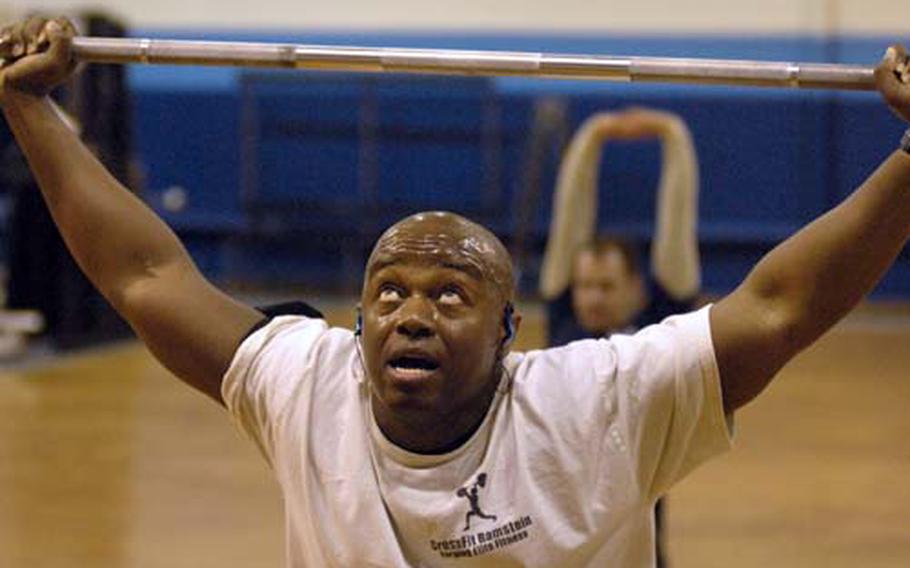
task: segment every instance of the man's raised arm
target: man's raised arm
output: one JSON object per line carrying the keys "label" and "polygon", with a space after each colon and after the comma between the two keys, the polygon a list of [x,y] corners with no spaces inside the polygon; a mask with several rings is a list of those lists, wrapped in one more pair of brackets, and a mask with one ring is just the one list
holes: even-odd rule
{"label": "man's raised arm", "polygon": [[694,148],[688,129],[679,117],[670,113],[642,108],[632,108],[616,113],[600,113],[588,119],[579,129],[567,150],[560,168],[554,199],[553,215],[540,280],[540,291],[543,298],[551,299],[560,295],[569,285],[573,255],[580,247],[594,237],[598,207],[598,183],[603,145],[610,140],[641,140],[657,138],[662,142],[663,160],[657,206],[655,239],[652,248],[652,271],[660,284],[673,298],[681,300],[692,298],[700,288],[700,267],[697,238],[698,171]]}
{"label": "man's raised arm", "polygon": [[698,293],[701,286],[701,271],[698,238],[698,207],[699,175],[695,149],[689,129],[680,118],[670,113],[644,110],[632,111],[651,124],[656,136],[660,137],[662,144],[662,168],[657,200],[655,233],[651,249],[651,272],[658,283],[675,300],[685,301],[693,299]]}
{"label": "man's raised arm", "polygon": [[175,375],[220,402],[220,380],[243,336],[262,316],[258,312],[229,298],[205,281],[173,232],[143,203],[113,178],[66,124],[46,94],[70,75],[73,65],[71,54],[72,25],[64,19],[33,18],[3,31],[0,52],[6,63],[0,72],[0,99],[5,117],[31,167],[53,217],[71,253],[90,280],[129,323],[154,354]]}
{"label": "man's raised arm", "polygon": [[573,137],[561,163],[554,195],[551,223],[540,275],[539,290],[543,298],[550,300],[557,298],[570,286],[573,256],[581,246],[594,238],[598,206],[597,186],[603,142],[614,119],[612,114],[602,113],[589,118]]}
{"label": "man's raised arm", "polygon": [[[806,227],[770,252],[735,291],[712,308],[710,317],[714,344],[727,411],[732,411],[750,401],[769,383],[777,371],[796,354],[819,337],[852,309],[876,284],[894,261],[910,237],[910,155],[899,149],[885,160],[860,188],[841,204]],[[907,65],[907,51],[895,45],[876,70],[876,79],[880,90],[892,109],[910,122],[910,84],[901,83],[895,72],[900,64]]]}

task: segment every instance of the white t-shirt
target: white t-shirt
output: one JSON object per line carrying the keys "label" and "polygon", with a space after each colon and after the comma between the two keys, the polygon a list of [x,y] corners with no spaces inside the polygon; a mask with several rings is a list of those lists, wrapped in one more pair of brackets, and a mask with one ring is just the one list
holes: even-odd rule
{"label": "white t-shirt", "polygon": [[708,309],[672,318],[633,335],[575,342],[559,348],[508,355],[507,374],[482,425],[469,441],[450,454],[429,456],[409,453],[386,439],[371,417],[368,388],[352,331],[328,327],[324,321],[295,316],[278,317],[242,342],[221,387],[227,408],[269,461],[284,494],[289,566],[394,567],[415,566],[494,567],[652,566],[654,562],[653,506],[656,499],[701,462],[729,448],[731,444],[709,329]]}

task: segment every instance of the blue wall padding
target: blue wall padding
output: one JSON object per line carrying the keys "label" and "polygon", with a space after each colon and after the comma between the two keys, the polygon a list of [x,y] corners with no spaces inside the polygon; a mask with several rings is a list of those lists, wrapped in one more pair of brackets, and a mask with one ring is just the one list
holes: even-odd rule
{"label": "blue wall padding", "polygon": [[[406,82],[389,76],[348,76],[265,72],[167,67],[136,67],[131,70],[137,121],[137,146],[148,170],[149,201],[158,208],[163,190],[178,185],[189,192],[188,206],[180,212],[162,212],[189,242],[198,262],[216,278],[355,288],[370,241],[386,226],[406,213],[426,209],[446,209],[464,213],[489,225],[509,242],[516,225],[516,204],[520,205],[535,103],[545,97],[559,97],[566,102],[571,130],[592,114],[635,104],[677,111],[689,123],[699,152],[701,176],[700,227],[706,290],[728,292],[766,250],[845,197],[895,147],[903,128],[873,93],[842,93],[529,80],[412,78]],[[516,34],[222,33],[200,31],[144,30],[135,35],[360,45],[525,50],[566,52],[873,63],[893,38],[574,36]],[[646,240],[651,233],[661,151],[656,143],[612,143],[605,148],[601,184],[600,226]],[[532,204],[531,259],[522,271],[522,285],[531,290],[550,217],[555,165],[546,170],[540,202]],[[910,264],[906,252],[878,290],[881,296],[910,298]]]}

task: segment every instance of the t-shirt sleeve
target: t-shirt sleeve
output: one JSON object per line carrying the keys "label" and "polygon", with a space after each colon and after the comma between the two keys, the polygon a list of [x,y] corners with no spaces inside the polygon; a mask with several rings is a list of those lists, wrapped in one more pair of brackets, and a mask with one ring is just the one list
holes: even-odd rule
{"label": "t-shirt sleeve", "polygon": [[221,391],[225,405],[240,429],[252,439],[269,462],[273,463],[276,436],[281,417],[304,388],[310,366],[311,352],[328,328],[324,320],[298,316],[279,316],[250,335],[241,343],[222,381]]}
{"label": "t-shirt sleeve", "polygon": [[614,391],[618,422],[632,456],[641,490],[647,497],[657,498],[703,462],[732,447],[732,419],[725,415],[719,374],[711,338],[708,306],[696,312],[668,318],[661,324],[648,327],[633,336],[613,336],[611,342],[615,350],[616,364]]}

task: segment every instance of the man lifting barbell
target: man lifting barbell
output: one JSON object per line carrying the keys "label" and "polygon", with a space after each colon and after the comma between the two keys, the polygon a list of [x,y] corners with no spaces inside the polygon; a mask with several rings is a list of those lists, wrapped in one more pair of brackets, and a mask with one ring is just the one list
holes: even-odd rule
{"label": "man lifting barbell", "polygon": [[[655,562],[651,510],[655,500],[702,462],[729,448],[731,414],[759,394],[783,365],[843,317],[875,285],[910,238],[910,140],[888,157],[852,196],[770,252],[735,291],[714,304],[628,336],[574,342],[570,346],[521,354],[508,351],[521,319],[514,309],[511,264],[503,245],[487,229],[456,215],[439,212],[416,214],[397,223],[382,235],[368,260],[357,331],[331,328],[315,315],[267,317],[221,293],[201,276],[174,233],[110,175],[66,126],[45,95],[73,71],[72,28],[63,20],[31,19],[4,32],[0,103],[70,250],[89,278],[133,327],[155,356],[178,377],[223,404],[269,460],[284,494],[288,532],[288,562],[295,566],[647,566]],[[878,88],[896,114],[910,122],[910,87],[898,77],[908,53],[895,45],[875,71]],[[484,476],[483,517],[464,527],[471,504],[457,493]]]}

